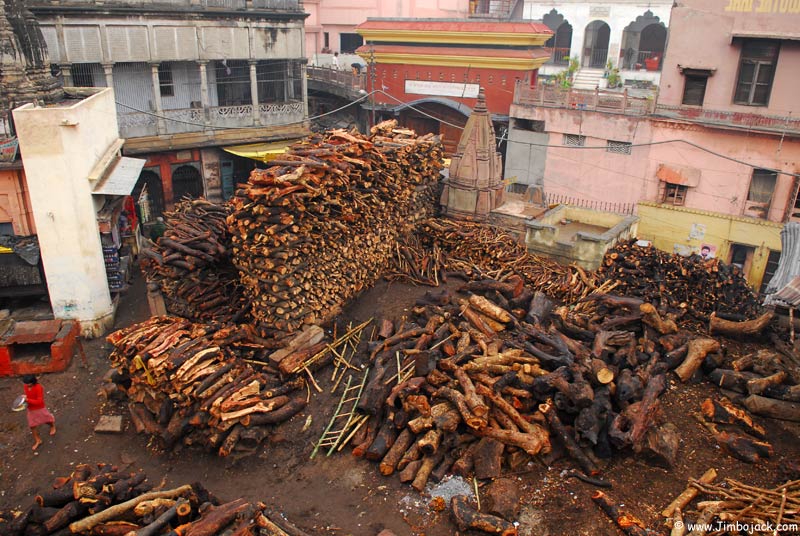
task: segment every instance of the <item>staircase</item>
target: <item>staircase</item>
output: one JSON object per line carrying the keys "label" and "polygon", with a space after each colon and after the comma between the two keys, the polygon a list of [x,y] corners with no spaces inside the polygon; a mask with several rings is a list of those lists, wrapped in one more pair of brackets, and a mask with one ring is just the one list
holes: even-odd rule
{"label": "staircase", "polygon": [[606,85],[606,80],[603,78],[604,70],[602,69],[580,68],[575,74],[572,87],[576,89],[593,90],[599,86],[602,90]]}

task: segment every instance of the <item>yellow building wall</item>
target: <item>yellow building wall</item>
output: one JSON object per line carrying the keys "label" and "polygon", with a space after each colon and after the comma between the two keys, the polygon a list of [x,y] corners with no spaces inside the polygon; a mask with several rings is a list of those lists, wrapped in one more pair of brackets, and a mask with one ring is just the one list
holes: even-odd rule
{"label": "yellow building wall", "polygon": [[712,212],[658,204],[641,202],[638,206],[639,223],[638,228],[638,238],[651,241],[655,247],[662,250],[687,255],[691,253],[699,253],[702,246],[708,245],[716,258],[729,262],[733,243],[754,247],[755,251],[745,276],[749,284],[756,290],[760,287],[770,251],[781,251],[780,233],[784,224],[752,218],[740,217]]}

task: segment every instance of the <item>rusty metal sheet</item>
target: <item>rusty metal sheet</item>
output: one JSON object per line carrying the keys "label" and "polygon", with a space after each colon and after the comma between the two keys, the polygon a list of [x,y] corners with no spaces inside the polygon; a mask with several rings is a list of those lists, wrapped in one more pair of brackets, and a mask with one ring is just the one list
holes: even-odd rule
{"label": "rusty metal sheet", "polygon": [[33,321],[25,321],[16,323],[10,335],[3,341],[7,344],[29,344],[53,342],[62,326],[62,320],[54,319],[55,320]]}

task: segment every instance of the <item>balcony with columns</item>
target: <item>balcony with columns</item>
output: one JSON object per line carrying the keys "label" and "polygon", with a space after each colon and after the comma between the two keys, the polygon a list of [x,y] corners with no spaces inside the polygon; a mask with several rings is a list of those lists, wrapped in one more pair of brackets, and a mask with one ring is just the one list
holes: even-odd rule
{"label": "balcony with columns", "polygon": [[114,88],[120,137],[126,139],[126,150],[130,153],[151,151],[155,149],[193,147],[241,141],[259,141],[306,133],[307,127],[305,60],[209,60],[150,63],[137,62],[106,64],[61,64],[65,86],[105,86]]}

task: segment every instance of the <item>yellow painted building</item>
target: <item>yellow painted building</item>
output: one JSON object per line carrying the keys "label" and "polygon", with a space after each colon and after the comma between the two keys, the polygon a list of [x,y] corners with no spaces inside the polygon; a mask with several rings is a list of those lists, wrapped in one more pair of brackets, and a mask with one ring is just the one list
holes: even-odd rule
{"label": "yellow painted building", "polygon": [[704,253],[730,263],[740,265],[749,284],[756,290],[760,289],[765,273],[771,274],[777,264],[781,249],[780,234],[784,224],[755,218],[742,217],[701,210],[647,202],[640,202],[638,206],[639,223],[638,238],[650,241],[659,249],[685,255],[693,253]]}

